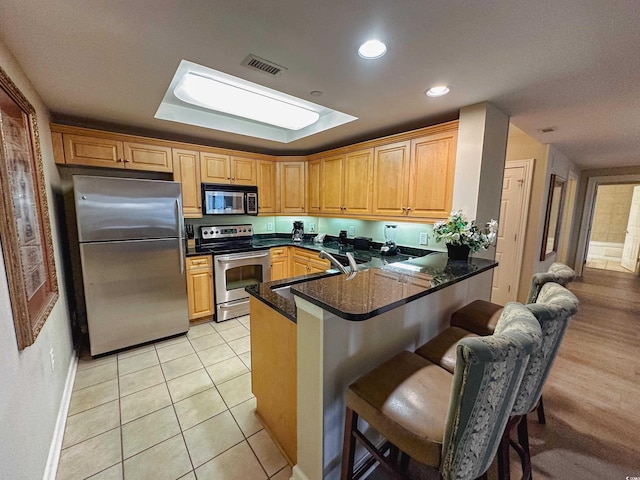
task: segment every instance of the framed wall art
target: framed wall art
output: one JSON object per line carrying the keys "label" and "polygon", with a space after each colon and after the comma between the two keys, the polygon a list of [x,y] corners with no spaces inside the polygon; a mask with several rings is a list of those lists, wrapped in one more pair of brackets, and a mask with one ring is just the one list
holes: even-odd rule
{"label": "framed wall art", "polygon": [[558,248],[561,225],[561,221],[564,202],[565,183],[565,179],[554,174],[551,174],[547,207],[542,242],[540,257],[540,261],[543,261],[553,254],[557,252]]}
{"label": "framed wall art", "polygon": [[58,289],[50,224],[39,136],[35,110],[2,68],[0,68],[0,235],[18,346],[21,350],[34,343],[58,297]]}

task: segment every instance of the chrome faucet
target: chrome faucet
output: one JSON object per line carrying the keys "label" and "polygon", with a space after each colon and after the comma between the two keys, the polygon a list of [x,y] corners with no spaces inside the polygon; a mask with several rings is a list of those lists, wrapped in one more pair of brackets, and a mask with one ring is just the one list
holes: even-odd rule
{"label": "chrome faucet", "polygon": [[[323,259],[327,259],[344,274],[348,274],[349,273],[345,266],[340,263],[334,256],[323,250],[321,250],[319,254],[319,258]],[[351,264],[351,260],[350,258],[350,262]]]}

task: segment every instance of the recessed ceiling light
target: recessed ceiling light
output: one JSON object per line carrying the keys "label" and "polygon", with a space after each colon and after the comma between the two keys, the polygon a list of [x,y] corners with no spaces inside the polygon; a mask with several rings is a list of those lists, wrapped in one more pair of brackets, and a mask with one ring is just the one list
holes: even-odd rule
{"label": "recessed ceiling light", "polygon": [[385,44],[378,40],[369,40],[361,45],[358,50],[358,54],[363,58],[368,59],[376,59],[382,57],[386,53],[387,49]]}
{"label": "recessed ceiling light", "polygon": [[440,85],[442,86],[435,86],[430,88],[426,93],[427,96],[432,97],[437,97],[445,95],[449,93],[450,89],[449,87],[445,85]]}
{"label": "recessed ceiling light", "polygon": [[323,93],[322,91],[314,90],[315,91],[311,91],[310,94],[311,96],[318,97],[323,95]]}
{"label": "recessed ceiling light", "polygon": [[259,92],[212,78],[188,72],[182,78],[174,90],[174,94],[182,101],[205,108],[293,130],[299,130],[316,122],[320,117],[318,113],[305,108]]}

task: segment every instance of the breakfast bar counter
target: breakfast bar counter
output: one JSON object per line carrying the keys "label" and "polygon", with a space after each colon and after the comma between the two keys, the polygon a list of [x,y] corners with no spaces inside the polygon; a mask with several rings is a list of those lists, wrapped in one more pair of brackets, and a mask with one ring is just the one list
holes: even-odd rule
{"label": "breakfast bar counter", "polygon": [[[451,313],[474,299],[490,299],[493,270],[498,265],[495,261],[471,257],[468,262],[449,262],[445,253],[436,253],[361,271],[354,276],[345,274],[311,276],[265,283],[247,288],[251,304],[252,376],[258,414],[272,420],[266,423],[294,465],[292,479],[299,480],[340,478],[341,449],[344,424],[344,397],[348,385],[365,373],[403,350],[413,350],[446,328]],[[274,432],[295,414],[296,421],[288,424],[288,435]]]}

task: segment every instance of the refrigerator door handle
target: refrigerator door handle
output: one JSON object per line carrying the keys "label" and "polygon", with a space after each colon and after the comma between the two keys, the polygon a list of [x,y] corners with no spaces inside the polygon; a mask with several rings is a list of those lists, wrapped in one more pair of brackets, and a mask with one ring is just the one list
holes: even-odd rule
{"label": "refrigerator door handle", "polygon": [[181,208],[180,199],[176,197],[175,201],[176,213],[175,219],[176,217],[176,229],[178,237],[184,237],[183,224],[182,210]]}
{"label": "refrigerator door handle", "polygon": [[184,243],[184,239],[182,238],[178,238],[179,250],[179,257],[180,273],[183,274],[185,273],[185,260]]}

